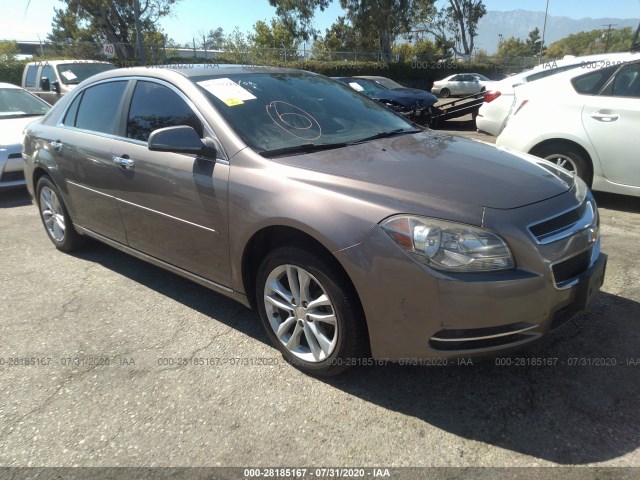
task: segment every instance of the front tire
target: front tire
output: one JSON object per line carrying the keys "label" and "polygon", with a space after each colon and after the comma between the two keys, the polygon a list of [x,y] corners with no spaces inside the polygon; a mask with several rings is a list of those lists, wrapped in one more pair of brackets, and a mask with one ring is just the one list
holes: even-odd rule
{"label": "front tire", "polygon": [[321,376],[331,376],[340,373],[365,355],[367,342],[363,313],[353,287],[344,274],[329,260],[323,256],[295,247],[281,247],[270,252],[263,260],[258,270],[256,290],[258,309],[269,338],[280,351],[286,361],[306,373]]}
{"label": "front tire", "polygon": [[557,165],[578,176],[590,186],[592,181],[593,175],[592,167],[590,161],[586,158],[584,153],[574,146],[570,144],[561,142],[555,142],[544,145],[531,153],[537,156],[547,160]]}
{"label": "front tire", "polygon": [[75,230],[72,222],[58,189],[49,176],[43,176],[38,181],[36,187],[36,197],[40,213],[41,220],[50,239],[57,249],[65,252],[69,252],[78,248],[84,244],[85,238],[78,234]]}

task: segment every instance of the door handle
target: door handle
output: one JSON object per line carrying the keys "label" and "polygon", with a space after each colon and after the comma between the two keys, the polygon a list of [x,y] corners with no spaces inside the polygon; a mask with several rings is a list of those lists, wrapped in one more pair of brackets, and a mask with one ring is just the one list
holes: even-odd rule
{"label": "door handle", "polygon": [[616,113],[610,113],[596,112],[591,115],[591,118],[605,123],[610,122],[616,121],[619,117],[620,116]]}
{"label": "door handle", "polygon": [[135,164],[134,160],[130,159],[127,155],[123,155],[122,157],[118,156],[114,156],[112,159],[114,163],[124,168],[125,169],[133,169]]}
{"label": "door handle", "polygon": [[50,145],[58,152],[60,152],[62,150],[63,144],[59,141],[61,140],[58,140],[50,142]]}

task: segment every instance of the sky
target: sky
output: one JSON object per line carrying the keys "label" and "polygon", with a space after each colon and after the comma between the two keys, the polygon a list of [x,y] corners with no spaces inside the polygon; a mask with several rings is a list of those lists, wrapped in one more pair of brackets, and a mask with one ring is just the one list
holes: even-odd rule
{"label": "sky", "polygon": [[[268,20],[275,16],[275,9],[269,5],[268,0],[180,0],[171,16],[161,20],[162,29],[172,39],[182,44],[190,41],[199,34],[221,26],[226,33],[230,33],[236,26],[243,32],[250,31],[257,20]],[[17,40],[44,40],[51,29],[51,20],[53,16],[53,8],[63,6],[62,2],[55,0],[30,0],[29,8],[26,8],[29,0],[0,0],[0,39]],[[585,17],[634,18],[640,19],[640,0],[548,0],[549,4],[548,15],[563,16],[577,19]],[[544,12],[547,0],[483,0],[488,10],[505,11],[520,9]],[[344,13],[339,6],[339,0],[334,0],[329,9],[324,12],[318,12],[314,18],[314,26],[322,32],[332,24],[338,16]],[[446,0],[437,0],[440,4]]]}

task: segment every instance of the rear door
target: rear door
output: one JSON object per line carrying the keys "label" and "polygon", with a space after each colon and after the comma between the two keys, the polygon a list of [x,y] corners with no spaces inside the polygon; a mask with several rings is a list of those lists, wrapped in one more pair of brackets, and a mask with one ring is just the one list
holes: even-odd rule
{"label": "rear door", "polygon": [[119,172],[111,157],[111,149],[120,111],[128,81],[119,80],[104,82],[87,88],[76,96],[68,108],[61,125],[55,129],[55,137],[51,142],[51,151],[55,153],[58,165],[62,172],[69,193],[76,224],[104,236],[122,243],[126,243],[126,238],[115,195],[115,180]]}
{"label": "rear door", "polygon": [[587,134],[599,156],[604,176],[611,182],[636,187],[640,186],[640,121],[640,61],[628,65],[619,70],[613,79],[600,95],[584,96],[585,102],[582,114],[582,121]]}
{"label": "rear door", "polygon": [[170,126],[187,125],[194,127],[201,137],[212,136],[205,127],[200,115],[184,94],[172,85],[160,81],[137,80],[126,115],[126,125],[111,149],[112,157],[126,159],[130,164],[129,168],[121,167],[117,173],[118,201],[126,232],[129,246],[185,270],[222,284],[229,284],[230,274],[227,215],[227,188],[229,165],[222,155],[217,159],[198,158],[194,155],[150,151],[147,146],[148,137],[153,130]]}

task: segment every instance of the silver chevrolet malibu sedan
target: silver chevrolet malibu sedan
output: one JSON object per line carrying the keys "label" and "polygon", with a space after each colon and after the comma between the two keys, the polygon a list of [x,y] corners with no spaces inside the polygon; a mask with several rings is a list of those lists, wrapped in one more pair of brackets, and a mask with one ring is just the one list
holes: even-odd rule
{"label": "silver chevrolet malibu sedan", "polygon": [[60,251],[72,251],[90,237],[187,278],[257,309],[270,339],[289,363],[312,375],[333,375],[364,359],[421,360],[484,356],[527,345],[587,308],[603,282],[607,256],[600,253],[598,208],[589,190],[581,180],[545,161],[473,141],[423,130],[351,88],[319,75],[295,70],[232,66],[180,68],[136,68],[104,72],[81,83],[42,119],[28,126],[24,140],[25,175],[49,238]]}

